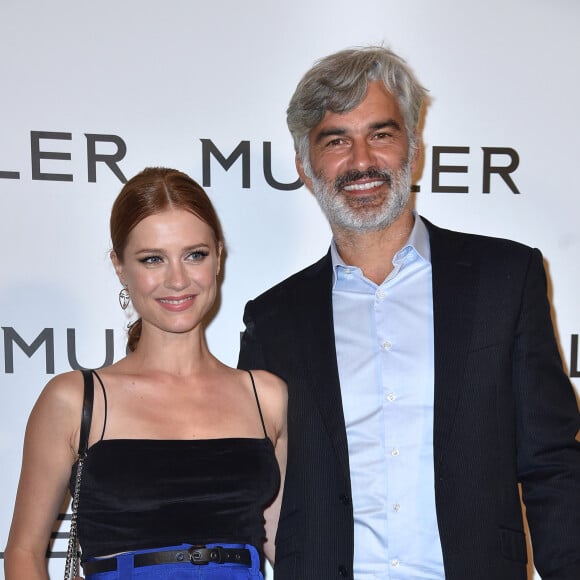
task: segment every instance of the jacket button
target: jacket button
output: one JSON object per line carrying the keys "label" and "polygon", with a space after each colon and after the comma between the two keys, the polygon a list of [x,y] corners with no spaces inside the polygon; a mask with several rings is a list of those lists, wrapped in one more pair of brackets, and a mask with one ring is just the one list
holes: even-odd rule
{"label": "jacket button", "polygon": [[342,565],[341,564],[338,568],[338,573],[341,577],[345,577],[348,575],[346,567]]}
{"label": "jacket button", "polygon": [[351,504],[351,498],[348,496],[344,494],[342,494],[339,496],[339,500],[343,505],[347,506]]}

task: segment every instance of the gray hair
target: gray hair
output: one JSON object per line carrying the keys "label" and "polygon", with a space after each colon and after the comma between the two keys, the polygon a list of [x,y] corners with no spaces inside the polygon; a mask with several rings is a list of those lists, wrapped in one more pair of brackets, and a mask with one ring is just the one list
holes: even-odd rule
{"label": "gray hair", "polygon": [[396,99],[404,119],[409,145],[409,154],[413,154],[418,144],[417,129],[423,104],[427,91],[418,81],[412,71],[404,60],[389,49],[382,47],[372,46],[342,50],[319,60],[304,76],[299,83],[291,99],[287,112],[287,124],[294,141],[294,147],[307,174],[311,175],[309,156],[309,131],[320,123],[327,111],[340,114],[350,111],[359,105],[365,97],[369,81],[382,81],[387,89]]}

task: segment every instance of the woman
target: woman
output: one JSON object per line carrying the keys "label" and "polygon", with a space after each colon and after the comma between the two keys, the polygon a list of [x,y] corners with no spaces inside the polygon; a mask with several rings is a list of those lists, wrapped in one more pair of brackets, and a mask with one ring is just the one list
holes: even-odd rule
{"label": "woman", "polygon": [[[262,549],[271,561],[274,557],[274,536],[279,509],[279,483],[286,461],[286,384],[266,371],[242,371],[225,366],[208,351],[203,324],[215,301],[223,244],[218,218],[204,190],[187,175],[172,169],[148,168],[128,181],[115,201],[111,214],[112,262],[123,288],[119,297],[123,307],[130,299],[140,318],[129,328],[129,355],[95,374],[94,405],[80,487],[78,528],[85,578],[92,580],[122,580],[126,578],[261,578],[260,559]],[[31,414],[26,431],[22,471],[5,558],[6,580],[48,579],[45,553],[51,531],[70,480],[74,482],[83,398],[82,373],[74,371],[54,377],[43,390]]]}

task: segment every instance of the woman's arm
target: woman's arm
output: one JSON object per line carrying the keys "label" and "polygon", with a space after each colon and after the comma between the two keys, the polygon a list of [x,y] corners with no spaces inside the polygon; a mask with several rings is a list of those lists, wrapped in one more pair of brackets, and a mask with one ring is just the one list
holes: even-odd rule
{"label": "woman's arm", "polygon": [[287,387],[285,382],[278,377],[264,371],[251,371],[257,376],[260,400],[265,414],[269,435],[274,445],[281,476],[280,488],[272,504],[264,512],[265,522],[266,540],[264,546],[264,552],[269,562],[274,566],[275,554],[275,540],[283,493],[287,453]]}
{"label": "woman's arm", "polygon": [[4,556],[5,580],[48,580],[46,553],[53,527],[66,493],[72,465],[76,458],[82,403],[82,379],[80,373],[67,373],[53,378],[44,389],[32,410],[26,429],[22,465],[12,523]]}

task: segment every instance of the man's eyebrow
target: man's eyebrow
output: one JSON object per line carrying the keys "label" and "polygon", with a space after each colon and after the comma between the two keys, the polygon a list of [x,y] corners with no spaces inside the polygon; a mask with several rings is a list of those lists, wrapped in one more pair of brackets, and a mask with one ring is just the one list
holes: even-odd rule
{"label": "man's eyebrow", "polygon": [[316,134],[315,143],[318,143],[324,139],[328,137],[335,136],[340,136],[345,134],[347,130],[336,127],[331,127],[321,131]]}
{"label": "man's eyebrow", "polygon": [[[328,137],[345,135],[347,131],[343,128],[339,127],[329,127],[322,130],[316,134],[314,142],[317,143]],[[386,119],[388,120],[378,121],[372,124],[368,127],[372,130],[375,130],[391,128],[400,131],[402,126],[394,119]]]}
{"label": "man's eyebrow", "polygon": [[384,121],[380,121],[371,125],[370,127],[375,130],[379,129],[392,128],[400,131],[401,130],[401,126],[400,125],[396,120],[392,119],[389,119]]}

